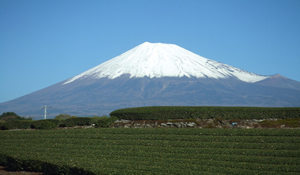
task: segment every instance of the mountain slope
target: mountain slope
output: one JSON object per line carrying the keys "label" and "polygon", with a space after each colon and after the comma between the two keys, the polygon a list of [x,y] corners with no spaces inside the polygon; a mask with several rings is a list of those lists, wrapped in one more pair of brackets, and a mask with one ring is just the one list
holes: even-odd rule
{"label": "mountain slope", "polygon": [[90,77],[95,79],[107,77],[113,79],[125,74],[129,74],[131,78],[135,78],[148,77],[152,78],[169,77],[182,77],[211,78],[216,78],[214,79],[234,77],[246,82],[256,82],[267,78],[270,76],[263,76],[248,72],[237,68],[202,57],[178,46],[173,44],[151,43],[146,42],[108,61],[97,66],[66,81],[65,84],[70,83],[78,79]]}
{"label": "mountain slope", "polygon": [[279,75],[271,76],[263,76],[236,68],[228,65],[204,58],[180,47],[175,45],[158,43],[154,44],[148,43],[143,43],[127,52],[93,68],[69,79],[16,99],[0,104],[0,113],[11,111],[24,116],[43,116],[43,111],[39,108],[46,104],[53,107],[48,111],[52,117],[61,113],[67,113],[71,115],[85,116],[109,114],[113,110],[127,107],[150,106],[244,106],[285,107],[300,107],[300,82],[295,81]]}
{"label": "mountain slope", "polygon": [[276,74],[278,75],[271,76],[263,80],[256,82],[256,84],[258,84],[268,86],[283,88],[298,90],[300,90],[300,83],[296,81],[292,80],[282,76],[280,74]]}
{"label": "mountain slope", "polygon": [[8,102],[0,104],[0,110],[4,108],[9,109],[4,111],[13,111],[23,115],[39,115],[43,116],[43,111],[39,109],[43,105],[50,105],[54,108],[48,111],[53,116],[62,113],[81,116],[90,115],[98,115],[107,114],[116,109],[141,106],[239,106],[287,107],[300,106],[300,91],[298,90],[259,85],[254,83],[248,83],[234,79],[220,79],[189,78],[185,77],[179,78],[174,77],[152,78],[147,77],[141,78],[131,78],[127,75],[113,79],[101,78],[91,84],[87,83],[88,79],[81,80],[86,82],[82,82],[78,81],[64,85],[64,81],[44,89]]}

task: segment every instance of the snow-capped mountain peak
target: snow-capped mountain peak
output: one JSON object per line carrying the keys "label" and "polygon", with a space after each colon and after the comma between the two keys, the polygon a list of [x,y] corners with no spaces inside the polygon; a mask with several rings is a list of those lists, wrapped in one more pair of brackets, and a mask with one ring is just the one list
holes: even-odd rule
{"label": "snow-capped mountain peak", "polygon": [[70,83],[78,79],[87,78],[93,78],[97,79],[106,77],[112,79],[119,77],[124,74],[129,74],[130,78],[137,77],[135,78],[144,77],[156,78],[167,77],[181,77],[212,78],[218,79],[221,78],[236,78],[242,81],[251,83],[263,80],[270,76],[263,76],[249,72],[218,62],[202,57],[183,48],[173,44],[153,43],[145,42],[122,54],[97,66],[74,77],[67,80],[64,84]]}

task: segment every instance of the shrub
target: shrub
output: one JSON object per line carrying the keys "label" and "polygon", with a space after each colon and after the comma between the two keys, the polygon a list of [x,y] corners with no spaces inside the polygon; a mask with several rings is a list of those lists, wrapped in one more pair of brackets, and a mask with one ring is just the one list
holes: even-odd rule
{"label": "shrub", "polygon": [[75,118],[70,118],[63,121],[63,124],[67,127],[79,126],[88,125],[94,124],[98,119],[97,117],[79,117]]}
{"label": "shrub", "polygon": [[0,120],[7,121],[12,121],[27,120],[32,120],[30,117],[29,119],[27,118],[21,117],[15,113],[13,112],[6,112],[5,114],[5,112],[1,115],[0,116]]}
{"label": "shrub", "polygon": [[115,117],[111,117],[103,116],[105,117],[101,117],[95,124],[96,124],[96,127],[102,127],[107,128],[113,123],[115,123],[113,122],[119,119]]}
{"label": "shrub", "polygon": [[287,127],[291,128],[295,128],[300,127],[300,118],[296,118],[292,119],[282,119],[275,121],[269,120],[265,120],[259,123],[263,126],[262,127],[276,128],[280,128],[281,125],[285,125]]}
{"label": "shrub", "polygon": [[31,128],[31,126],[33,122],[34,121],[9,121],[1,124],[1,128],[2,130],[17,129],[27,129]]}
{"label": "shrub", "polygon": [[55,116],[55,119],[60,120],[65,120],[71,118],[71,116],[67,114],[61,114],[57,116]]}
{"label": "shrub", "polygon": [[58,127],[60,123],[60,121],[55,119],[45,119],[47,120],[42,120],[36,121],[32,123],[32,128],[39,129],[43,129],[47,130],[48,129],[52,129]]}
{"label": "shrub", "polygon": [[3,125],[4,127],[5,122],[0,120],[0,130],[4,130],[4,128]]}
{"label": "shrub", "polygon": [[8,162],[7,160],[8,158],[9,157],[3,154],[0,154],[0,166],[7,166]]}
{"label": "shrub", "polygon": [[0,114],[0,119],[4,118],[5,117],[12,116],[21,117],[16,114],[17,113],[11,112],[4,112],[4,114],[3,112],[1,116]]}

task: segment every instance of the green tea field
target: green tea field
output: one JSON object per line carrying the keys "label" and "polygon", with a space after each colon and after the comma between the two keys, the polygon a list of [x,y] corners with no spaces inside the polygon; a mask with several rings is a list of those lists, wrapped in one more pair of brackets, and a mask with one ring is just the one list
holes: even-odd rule
{"label": "green tea field", "polygon": [[264,174],[300,174],[300,129],[211,129],[183,128],[179,129],[173,128],[130,129],[122,128],[98,128],[94,129],[74,129],[19,131],[0,131],[0,164],[7,166],[12,169],[23,170],[40,171],[46,174],[232,174]]}

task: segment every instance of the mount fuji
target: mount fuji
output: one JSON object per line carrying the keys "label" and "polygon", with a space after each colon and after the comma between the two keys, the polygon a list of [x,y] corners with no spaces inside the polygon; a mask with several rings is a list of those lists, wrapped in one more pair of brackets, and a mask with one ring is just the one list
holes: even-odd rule
{"label": "mount fuji", "polygon": [[300,107],[300,82],[295,81],[279,75],[260,75],[253,73],[222,63],[202,57],[174,44],[152,43],[145,42],[122,54],[95,67],[71,78],[48,87],[16,99],[6,102],[0,104],[0,113],[3,112],[13,111],[20,115],[26,115],[35,116],[42,115],[42,111],[38,108],[46,104],[52,106],[51,112],[52,116],[62,113],[67,113],[72,115],[85,116],[107,114],[113,110],[128,107],[151,106],[248,106],[281,107]]}
{"label": "mount fuji", "polygon": [[183,77],[185,76],[189,78],[193,77],[200,78],[225,78],[234,77],[245,82],[256,82],[267,78],[270,76],[262,76],[241,70],[234,67],[204,58],[178,46],[173,44],[151,43],[146,42],[128,51],[123,54],[78,75],[70,79],[63,84],[66,84],[79,79],[90,77],[97,79],[108,77],[110,79],[114,79],[122,75],[127,74],[131,76],[128,78],[139,78],[148,77],[152,78],[173,77]]}

